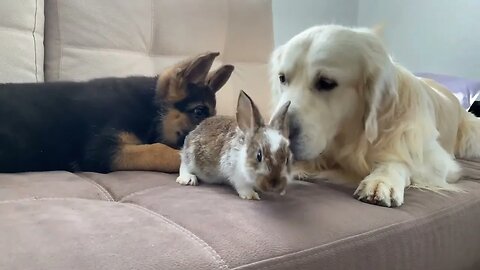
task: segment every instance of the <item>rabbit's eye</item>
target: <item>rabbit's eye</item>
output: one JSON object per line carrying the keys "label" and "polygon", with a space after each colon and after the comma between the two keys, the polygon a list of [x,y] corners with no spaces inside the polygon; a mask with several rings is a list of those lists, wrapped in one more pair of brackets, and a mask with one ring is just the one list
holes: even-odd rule
{"label": "rabbit's eye", "polygon": [[279,80],[281,84],[286,84],[287,81],[286,80],[285,74],[281,73],[279,75]]}
{"label": "rabbit's eye", "polygon": [[258,150],[256,157],[258,162],[261,162],[262,160],[262,154],[261,150]]}

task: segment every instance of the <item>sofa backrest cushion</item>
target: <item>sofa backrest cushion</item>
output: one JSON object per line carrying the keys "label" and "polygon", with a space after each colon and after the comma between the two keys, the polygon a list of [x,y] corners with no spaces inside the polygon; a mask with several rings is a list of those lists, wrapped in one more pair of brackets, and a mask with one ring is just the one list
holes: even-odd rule
{"label": "sofa backrest cushion", "polygon": [[43,44],[44,22],[44,0],[1,0],[0,3],[0,69],[0,82],[40,82],[44,80],[44,74],[43,70],[44,62],[44,48]]}
{"label": "sofa backrest cushion", "polygon": [[261,0],[134,0],[92,0],[74,1],[46,0],[46,80],[84,80],[96,77],[108,76],[151,75],[159,73],[168,66],[176,62],[205,51],[218,51],[222,53],[215,63],[215,67],[223,63],[233,64],[236,68],[230,80],[217,96],[219,114],[233,114],[240,89],[244,90],[252,96],[259,105],[264,113],[268,113],[269,91],[267,71],[267,64],[273,45],[273,32],[271,8],[271,1]]}

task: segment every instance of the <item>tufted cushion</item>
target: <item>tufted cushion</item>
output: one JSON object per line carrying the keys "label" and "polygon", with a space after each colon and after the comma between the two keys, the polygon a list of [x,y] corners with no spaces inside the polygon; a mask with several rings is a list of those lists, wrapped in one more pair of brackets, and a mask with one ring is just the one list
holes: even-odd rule
{"label": "tufted cushion", "polygon": [[160,72],[166,67],[185,58],[206,51],[220,51],[221,55],[215,64],[227,63],[235,65],[236,69],[229,82],[219,94],[218,111],[222,114],[233,114],[239,90],[243,89],[253,96],[264,113],[268,113],[269,91],[266,64],[273,45],[271,2],[263,0],[179,0],[175,1],[167,0],[94,0],[72,1],[46,0],[46,80],[80,80],[104,76],[122,76],[134,74],[152,75]]}
{"label": "tufted cushion", "polygon": [[43,0],[2,0],[0,3],[0,35],[1,39],[0,46],[0,82],[40,82],[44,80],[43,69],[44,48],[43,44],[44,22],[44,4]]}

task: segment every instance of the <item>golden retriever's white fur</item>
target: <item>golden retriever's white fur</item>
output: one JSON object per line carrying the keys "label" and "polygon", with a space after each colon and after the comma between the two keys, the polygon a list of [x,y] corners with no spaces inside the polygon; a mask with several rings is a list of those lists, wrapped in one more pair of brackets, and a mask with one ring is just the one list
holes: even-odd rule
{"label": "golden retriever's white fur", "polygon": [[289,112],[292,149],[297,160],[310,160],[316,164],[317,169],[338,169],[352,176],[360,182],[354,195],[360,200],[389,207],[402,205],[404,199],[404,188],[410,185],[433,189],[455,189],[450,183],[458,180],[460,169],[455,160],[455,156],[465,158],[480,158],[480,121],[462,108],[453,94],[436,82],[416,77],[410,72],[392,60],[382,42],[374,30],[363,28],[351,28],[335,25],[326,25],[309,28],[275,50],[271,59],[271,77],[273,94],[276,104],[283,104],[288,100],[292,101]]}

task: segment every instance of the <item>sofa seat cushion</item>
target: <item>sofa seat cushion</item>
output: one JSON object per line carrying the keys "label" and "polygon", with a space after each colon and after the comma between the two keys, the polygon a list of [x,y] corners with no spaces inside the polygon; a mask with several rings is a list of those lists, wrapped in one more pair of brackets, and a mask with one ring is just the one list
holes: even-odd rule
{"label": "sofa seat cushion", "polygon": [[0,3],[0,34],[1,38],[0,47],[0,83],[11,82],[40,82],[44,80],[43,70],[44,60],[44,48],[43,44],[44,22],[44,0],[2,0]]}
{"label": "sofa seat cushion", "polygon": [[284,197],[264,193],[261,201],[246,201],[240,199],[230,187],[203,184],[197,187],[181,186],[174,182],[176,175],[148,172],[117,172],[109,174],[84,173],[75,175],[67,173],[36,173],[27,175],[33,183],[30,190],[25,184],[24,175],[0,174],[0,217],[0,269],[231,269],[460,269],[480,269],[480,163],[461,161],[466,175],[459,185],[467,192],[441,194],[413,189],[407,189],[404,206],[392,209],[366,204],[351,198],[354,188],[341,186],[326,182],[293,184]]}

